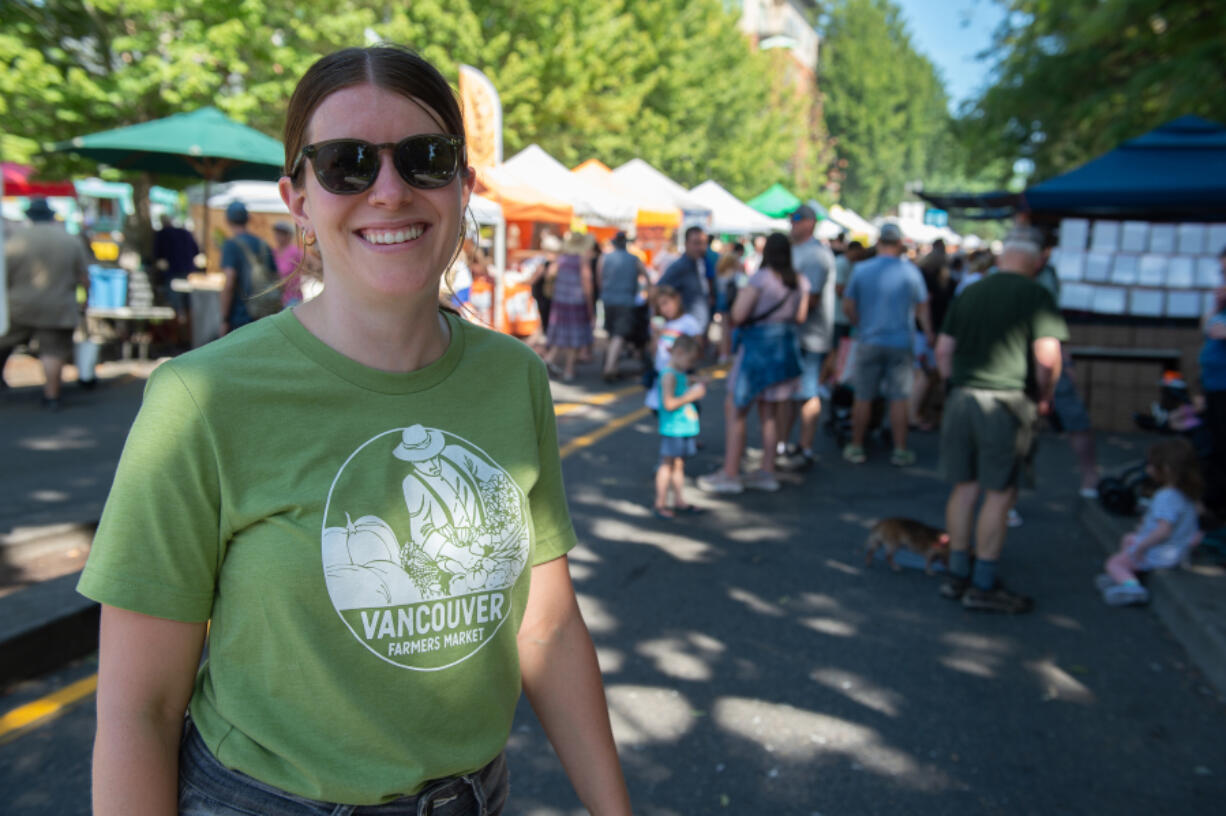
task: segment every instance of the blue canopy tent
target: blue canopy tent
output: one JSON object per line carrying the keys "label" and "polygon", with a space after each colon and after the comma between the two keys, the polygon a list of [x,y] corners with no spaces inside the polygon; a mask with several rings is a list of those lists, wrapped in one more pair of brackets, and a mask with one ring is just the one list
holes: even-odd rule
{"label": "blue canopy tent", "polygon": [[985,217],[1003,217],[1016,210],[1031,212],[1037,220],[1052,220],[1068,216],[1145,219],[1151,221],[1226,220],[1226,126],[1189,114],[1121,144],[1113,150],[1077,168],[1016,193],[949,194],[921,193],[921,197],[943,209],[980,210]]}

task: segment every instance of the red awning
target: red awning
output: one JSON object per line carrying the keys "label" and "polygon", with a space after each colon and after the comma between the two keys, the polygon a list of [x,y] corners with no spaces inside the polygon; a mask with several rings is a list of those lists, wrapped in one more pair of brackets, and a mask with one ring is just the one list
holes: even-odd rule
{"label": "red awning", "polygon": [[73,183],[68,181],[56,182],[32,181],[33,169],[28,166],[10,162],[1,162],[0,167],[3,173],[3,194],[9,196],[77,197]]}

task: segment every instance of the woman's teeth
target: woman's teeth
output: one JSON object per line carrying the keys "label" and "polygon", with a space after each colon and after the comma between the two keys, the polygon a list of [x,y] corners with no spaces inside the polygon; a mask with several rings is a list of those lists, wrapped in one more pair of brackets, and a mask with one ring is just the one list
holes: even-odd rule
{"label": "woman's teeth", "polygon": [[366,231],[362,233],[365,240],[375,244],[393,244],[402,243],[417,239],[424,231],[424,226],[419,225],[400,230],[390,231]]}

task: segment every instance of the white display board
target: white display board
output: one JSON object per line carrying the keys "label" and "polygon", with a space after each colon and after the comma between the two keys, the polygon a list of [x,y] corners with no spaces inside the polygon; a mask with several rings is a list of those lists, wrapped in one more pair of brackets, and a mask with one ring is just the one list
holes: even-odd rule
{"label": "white display board", "polygon": [[1059,245],[1049,258],[1062,284],[1060,304],[1063,309],[1142,317],[1196,318],[1213,305],[1212,291],[1225,284],[1218,255],[1226,248],[1226,223],[1154,223],[1136,220],[1123,221],[1070,218],[1060,222]]}

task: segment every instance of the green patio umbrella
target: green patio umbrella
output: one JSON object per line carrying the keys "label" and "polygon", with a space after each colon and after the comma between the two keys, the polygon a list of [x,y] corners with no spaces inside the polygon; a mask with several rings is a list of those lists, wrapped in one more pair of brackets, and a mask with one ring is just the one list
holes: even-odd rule
{"label": "green patio umbrella", "polygon": [[53,145],[55,152],[68,152],[92,159],[118,169],[201,178],[205,180],[204,237],[208,239],[208,194],[210,184],[215,181],[246,180],[276,180],[281,177],[285,150],[279,141],[229,118],[216,108],[205,107],[192,112],[173,115],[152,121],[78,137]]}
{"label": "green patio umbrella", "polygon": [[762,193],[746,202],[752,208],[772,218],[780,218],[789,215],[804,202],[780,184],[776,183]]}

